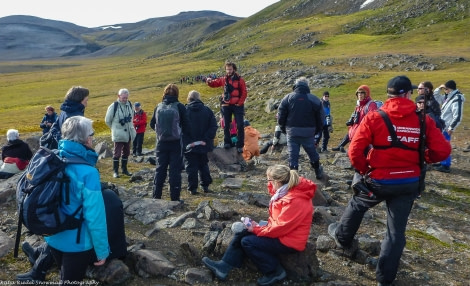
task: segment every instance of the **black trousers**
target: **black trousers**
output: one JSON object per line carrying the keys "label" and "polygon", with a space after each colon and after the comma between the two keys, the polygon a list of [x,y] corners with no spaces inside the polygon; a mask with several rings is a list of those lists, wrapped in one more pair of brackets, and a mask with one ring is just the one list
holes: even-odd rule
{"label": "black trousers", "polygon": [[200,153],[188,152],[190,153],[185,153],[185,157],[186,161],[185,165],[186,172],[188,176],[188,190],[197,190],[198,186],[198,176],[199,174],[200,181],[201,186],[208,186],[212,183],[212,179],[209,168],[208,164],[209,160],[208,161],[207,153]]}
{"label": "black trousers", "polygon": [[76,281],[82,281],[85,276],[86,271],[88,266],[93,263],[97,259],[95,253],[93,249],[81,252],[63,252],[51,247],[51,252],[60,270],[60,285],[77,285]]}

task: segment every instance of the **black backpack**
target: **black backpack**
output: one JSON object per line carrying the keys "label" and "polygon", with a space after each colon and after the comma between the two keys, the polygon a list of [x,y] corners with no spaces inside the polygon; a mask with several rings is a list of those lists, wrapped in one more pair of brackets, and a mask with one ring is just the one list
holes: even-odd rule
{"label": "black backpack", "polygon": [[[26,170],[21,176],[17,184],[18,225],[15,248],[15,258],[17,254],[21,233],[21,228],[23,223],[31,233],[38,235],[51,235],[65,230],[78,229],[77,236],[77,243],[79,242],[81,226],[83,219],[83,211],[79,218],[74,217],[83,209],[80,205],[72,215],[67,215],[62,212],[60,207],[62,203],[70,204],[69,189],[70,179],[65,172],[65,168],[67,164],[83,164],[92,165],[83,159],[75,158],[62,158],[58,156],[58,151],[40,147],[30,161]],[[65,188],[65,198],[62,197],[62,192],[64,186]]]}
{"label": "black backpack", "polygon": [[167,104],[165,103],[159,103],[157,107],[155,116],[156,120],[156,129],[157,137],[159,141],[170,141],[177,140],[181,138],[182,132],[180,124],[180,118],[178,106],[179,101]]}

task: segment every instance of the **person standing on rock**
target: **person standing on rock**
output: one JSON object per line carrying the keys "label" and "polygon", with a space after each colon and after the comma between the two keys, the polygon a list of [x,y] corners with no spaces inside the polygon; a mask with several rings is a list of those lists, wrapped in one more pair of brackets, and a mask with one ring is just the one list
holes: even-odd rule
{"label": "person standing on rock", "polygon": [[309,84],[308,80],[304,77],[300,77],[295,82],[292,93],[290,93],[283,98],[278,109],[278,123],[283,133],[287,133],[287,142],[289,157],[289,167],[298,171],[298,166],[300,146],[302,146],[310,159],[310,163],[314,170],[317,179],[323,179],[323,169],[319,161],[319,155],[316,150],[316,139],[322,131],[325,117],[321,101],[314,95],[310,93]]}
{"label": "person standing on rock", "polygon": [[163,186],[169,172],[170,197],[171,201],[180,201],[181,185],[181,174],[183,158],[183,133],[191,137],[191,131],[185,106],[178,101],[179,91],[178,87],[174,84],[168,84],[165,88],[163,94],[162,102],[158,104],[154,111],[153,116],[150,122],[150,127],[156,131],[157,142],[156,147],[157,166],[154,179],[153,194],[153,199],[162,199]]}
{"label": "person standing on rock", "polygon": [[117,100],[108,107],[105,118],[105,122],[108,127],[111,128],[112,140],[114,142],[113,157],[113,178],[119,178],[119,161],[121,157],[122,174],[129,176],[133,175],[127,170],[128,162],[128,158],[130,154],[130,145],[136,136],[136,131],[133,125],[132,120],[134,115],[134,111],[131,103],[128,99],[129,95],[128,89],[123,88],[118,91]]}
{"label": "person standing on rock", "polygon": [[234,115],[237,128],[237,140],[236,147],[238,153],[243,153],[244,141],[244,128],[243,124],[244,120],[244,103],[247,97],[247,91],[245,81],[237,72],[237,67],[235,63],[226,60],[225,65],[226,76],[213,79],[208,77],[206,81],[209,87],[224,87],[224,92],[220,99],[221,103],[221,110],[224,117],[224,148],[227,149],[231,148],[232,144],[230,133],[232,117]]}
{"label": "person standing on rock", "polygon": [[[454,80],[450,80],[435,89],[434,94],[435,98],[442,103],[441,110],[441,118],[444,122],[445,126],[443,129],[443,133],[446,140],[450,142],[452,134],[457,126],[461,123],[463,115],[463,105],[465,98],[463,94],[457,89],[456,84]],[[436,171],[438,171],[446,173],[450,173],[451,159],[451,155],[441,162]],[[440,94],[440,90],[444,90],[444,94]]]}
{"label": "person standing on rock", "polygon": [[305,250],[310,231],[313,215],[313,206],[312,202],[316,189],[315,183],[305,178],[299,176],[296,170],[291,170],[288,166],[282,165],[269,166],[266,172],[268,192],[271,196],[269,207],[269,217],[266,225],[261,225],[254,221],[248,219],[243,227],[236,232],[239,222],[231,226],[235,233],[228,247],[221,260],[217,261],[204,257],[202,261],[215,275],[219,280],[225,280],[232,268],[241,268],[245,256],[249,257],[263,275],[257,282],[260,286],[270,285],[285,278],[286,273],[279,260],[279,255],[299,252]]}
{"label": "person standing on rock", "polygon": [[198,174],[201,179],[200,185],[205,194],[209,191],[209,186],[212,182],[212,178],[210,172],[208,164],[209,161],[207,153],[212,151],[214,147],[214,139],[216,135],[218,127],[213,111],[201,101],[200,93],[195,90],[189,92],[187,99],[188,103],[186,106],[187,115],[191,130],[191,134],[183,133],[183,146],[185,146],[185,169],[188,176],[188,192],[193,195],[197,194],[198,184]]}
{"label": "person standing on rock", "polygon": [[[386,203],[387,221],[386,233],[382,243],[376,270],[376,278],[379,286],[391,285],[396,277],[400,260],[406,241],[405,232],[408,219],[414,201],[420,193],[419,180],[421,171],[419,150],[420,142],[423,138],[420,126],[420,118],[416,111],[416,105],[410,99],[413,87],[408,77],[404,76],[398,76],[391,79],[387,85],[388,99],[379,112],[375,112],[366,116],[359,126],[352,140],[348,153],[352,165],[363,177],[361,181],[368,191],[357,191],[350,200],[339,222],[331,223],[328,228],[329,235],[335,240],[337,247],[344,250],[354,257],[357,247],[354,237],[360,226],[365,213],[371,208],[383,201]],[[428,163],[437,162],[448,156],[451,151],[451,147],[435,124],[432,118],[426,115],[425,122],[424,141],[426,148],[424,156]]]}

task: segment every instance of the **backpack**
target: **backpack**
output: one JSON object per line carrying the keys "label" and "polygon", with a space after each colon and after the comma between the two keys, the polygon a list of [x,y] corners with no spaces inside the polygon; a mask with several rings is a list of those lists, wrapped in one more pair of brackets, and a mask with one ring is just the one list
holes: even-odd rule
{"label": "backpack", "polygon": [[50,128],[48,132],[45,133],[40,137],[39,142],[40,146],[50,149],[56,149],[58,148],[58,144],[57,137],[55,133],[55,127],[57,124],[57,119]]}
{"label": "backpack", "polygon": [[364,108],[364,114],[367,114],[369,110],[369,106],[371,102],[375,102],[377,106],[377,109],[379,109],[383,106],[383,102],[379,100],[370,100],[366,105]]}
{"label": "backpack", "polygon": [[[116,100],[113,104],[113,119],[117,111],[119,102],[117,101]],[[132,106],[132,105],[131,101],[128,100],[127,102]],[[127,103],[126,104],[127,106]]]}
{"label": "backpack", "polygon": [[[17,252],[21,235],[21,227],[23,223],[31,233],[39,235],[50,235],[58,233],[65,230],[78,229],[77,236],[77,244],[79,242],[81,226],[83,219],[83,211],[79,218],[74,217],[82,210],[83,206],[79,206],[73,214],[67,215],[62,212],[60,207],[62,203],[70,204],[69,189],[70,178],[65,174],[65,168],[67,164],[83,164],[92,165],[85,160],[77,158],[62,158],[58,156],[58,151],[40,147],[30,161],[26,170],[20,177],[17,184],[18,224],[15,248],[15,256]],[[62,197],[62,192],[64,186],[65,188],[65,198]]]}
{"label": "backpack", "polygon": [[159,103],[157,107],[155,116],[156,120],[156,129],[157,137],[159,141],[172,141],[180,139],[182,133],[180,125],[180,118],[178,106],[178,102],[174,102],[169,104]]}

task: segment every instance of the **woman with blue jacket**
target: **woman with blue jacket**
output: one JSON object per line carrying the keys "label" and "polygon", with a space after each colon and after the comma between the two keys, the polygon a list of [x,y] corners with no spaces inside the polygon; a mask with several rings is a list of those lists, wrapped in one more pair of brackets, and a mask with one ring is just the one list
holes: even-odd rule
{"label": "woman with blue jacket", "polygon": [[[74,116],[67,119],[63,124],[61,129],[62,139],[59,143],[59,156],[67,158],[77,157],[87,161],[91,165],[83,164],[70,164],[66,166],[66,173],[70,178],[70,204],[61,206],[64,213],[71,214],[76,211],[78,207],[83,206],[83,221],[80,229],[67,230],[45,238],[61,271],[61,285],[73,281],[82,281],[88,265],[92,263],[97,266],[104,264],[109,254],[109,249],[105,209],[101,188],[99,172],[94,166],[97,161],[98,155],[92,148],[92,142],[94,133],[91,120],[81,116]],[[77,234],[78,230],[81,236],[77,244]]]}

